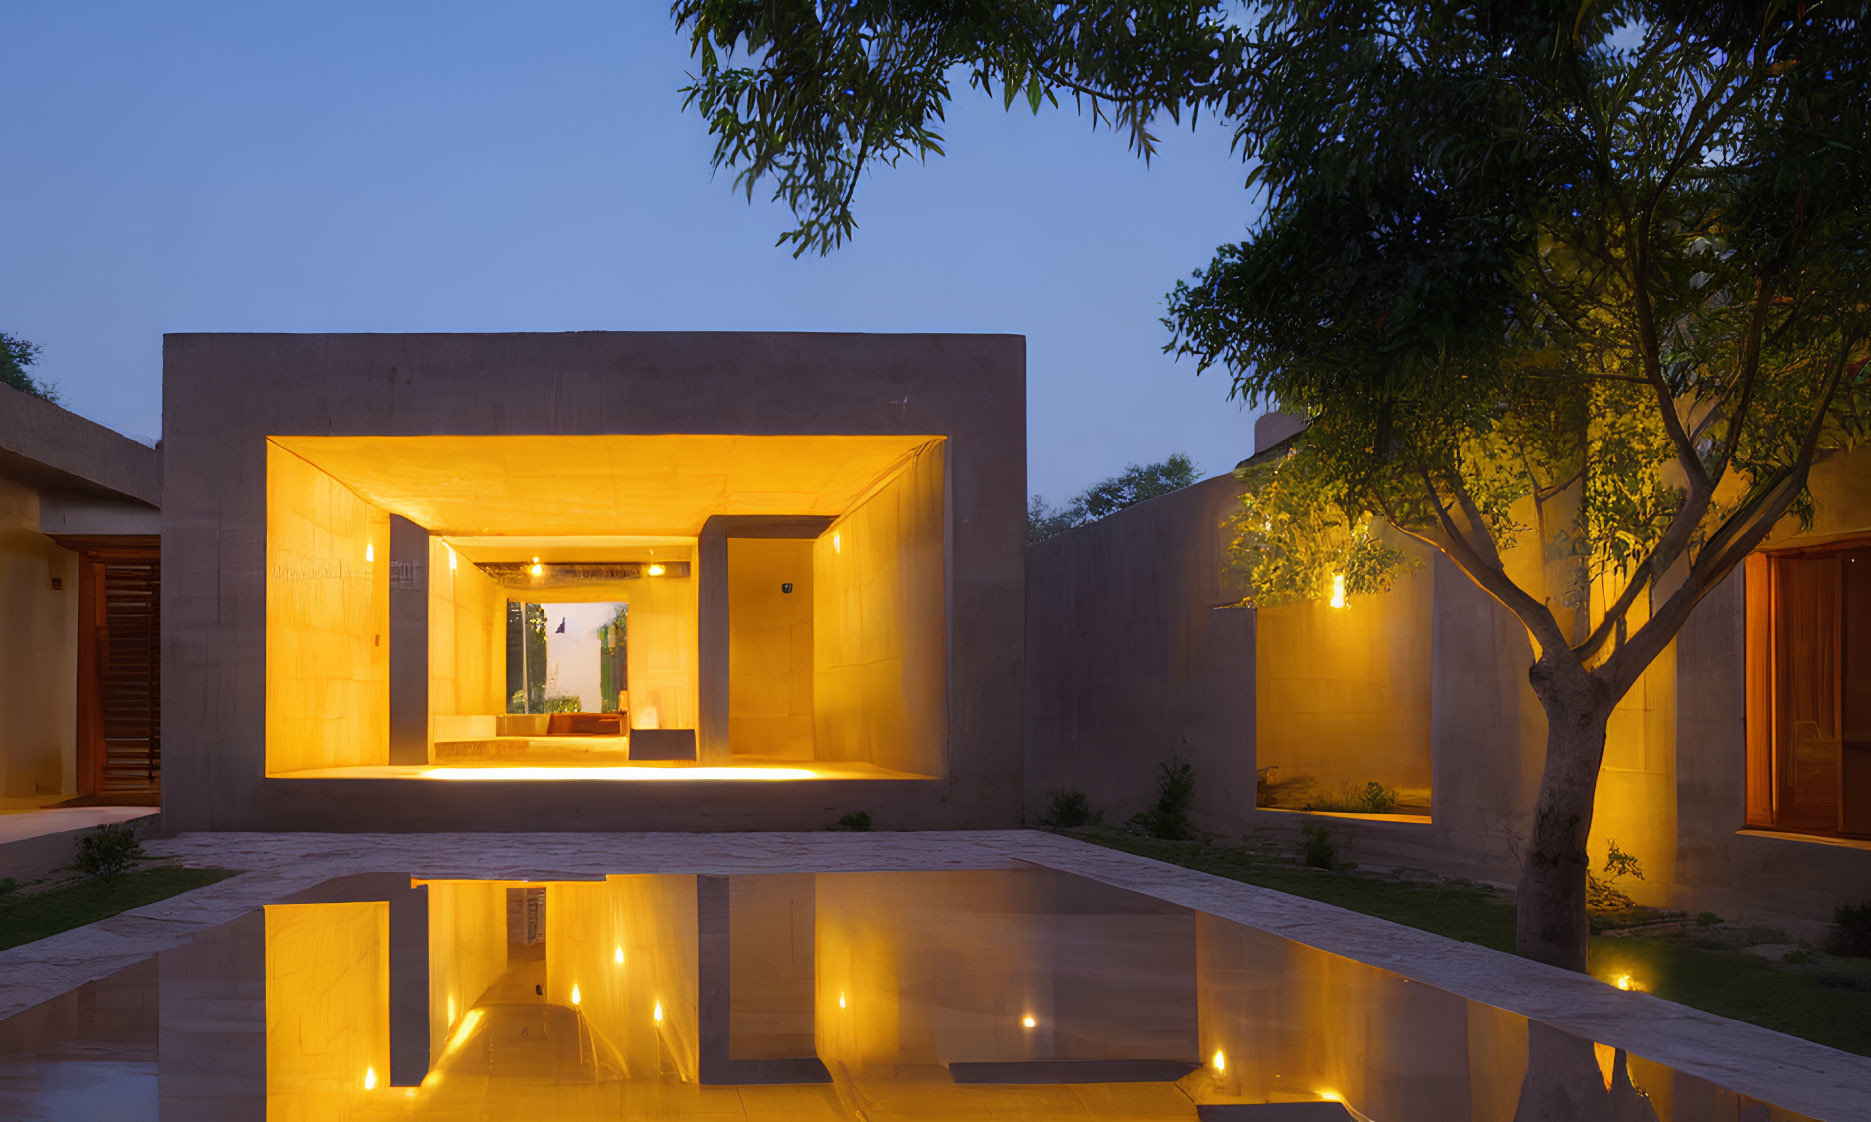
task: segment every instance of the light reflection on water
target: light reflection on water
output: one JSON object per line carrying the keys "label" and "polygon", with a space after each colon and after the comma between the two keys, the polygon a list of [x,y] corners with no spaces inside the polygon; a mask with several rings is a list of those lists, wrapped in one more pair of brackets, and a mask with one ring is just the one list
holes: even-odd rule
{"label": "light reflection on water", "polygon": [[602,1118],[883,1120],[929,1118],[1196,1119],[1199,1105],[1307,1102],[1384,1122],[1483,1122],[1554,1119],[1762,1122],[1798,1119],[1700,1080],[1398,976],[1233,923],[1080,878],[1024,867],[1002,871],[738,876],[618,876],[586,882],[417,881],[389,876],[349,877],[206,933],[190,943],[0,1023],[0,1117],[194,1120],[490,1118],[568,1122]]}

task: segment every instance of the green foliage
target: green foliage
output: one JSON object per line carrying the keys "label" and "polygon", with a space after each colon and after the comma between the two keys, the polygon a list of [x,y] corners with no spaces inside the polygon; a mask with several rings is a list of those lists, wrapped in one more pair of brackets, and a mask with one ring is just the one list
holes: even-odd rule
{"label": "green foliage", "polygon": [[863,832],[872,830],[872,820],[867,811],[857,811],[842,815],[830,829],[844,831],[856,831]]}
{"label": "green foliage", "polygon": [[[1170,297],[1171,350],[1228,371],[1236,396],[1306,415],[1311,428],[1289,454],[1252,470],[1237,554],[1266,604],[1319,596],[1335,571],[1351,591],[1380,586],[1393,558],[1353,556],[1365,521],[1375,515],[1444,552],[1525,622],[1542,649],[1600,665],[1617,693],[1628,687],[1704,594],[1788,511],[1806,513],[1805,469],[1816,449],[1854,444],[1864,433],[1871,316],[1871,146],[1862,84],[1871,74],[1860,7],[1772,3],[1751,16],[1731,4],[1624,3],[1581,9],[1465,3],[1329,6],[1294,0],[1265,5],[1250,32],[1250,67],[1223,106],[1266,207],[1264,219]],[[1498,557],[1529,533],[1546,561],[1531,589],[1509,581]],[[1630,610],[1685,556],[1692,579],[1658,591],[1647,621]],[[1611,581],[1611,603],[1592,616],[1592,582]]]}
{"label": "green foliage", "polygon": [[1835,923],[1832,945],[1833,953],[1853,957],[1871,957],[1871,900],[1856,904],[1840,904],[1835,909]]}
{"label": "green foliage", "polygon": [[1132,505],[1191,485],[1197,481],[1197,467],[1185,453],[1174,453],[1163,461],[1146,465],[1130,464],[1121,472],[1089,487],[1063,508],[1055,508],[1039,494],[1030,497],[1028,511],[1028,545],[1033,544],[1068,530],[1100,519]]}
{"label": "green foliage", "polygon": [[1336,848],[1329,831],[1322,825],[1315,823],[1307,823],[1302,828],[1302,836],[1299,852],[1306,865],[1310,867],[1330,870],[1336,868],[1339,863]]}
{"label": "green foliage", "polygon": [[544,698],[542,712],[549,714],[558,713],[576,713],[581,711],[581,698],[574,696],[550,696]]}
{"label": "green foliage", "polygon": [[1621,849],[1616,841],[1608,839],[1606,859],[1601,871],[1606,875],[1602,878],[1594,874],[1587,874],[1587,904],[1589,909],[1596,911],[1613,911],[1630,909],[1636,907],[1634,900],[1617,886],[1617,882],[1627,876],[1642,880],[1644,876],[1639,858]]}
{"label": "green foliage", "polygon": [[688,35],[699,70],[684,89],[684,107],[698,110],[715,140],[714,166],[736,169],[734,184],[751,199],[757,183],[771,181],[773,199],[787,203],[798,225],[778,238],[799,253],[832,251],[854,232],[853,195],[866,167],[943,154],[942,124],[953,81],[964,74],[969,87],[1035,113],[1066,95],[1094,122],[1125,133],[1133,149],[1147,160],[1155,149],[1152,118],[1197,110],[1239,66],[1242,38],[1224,3],[1161,0],[1129,5],[1031,0],[849,0],[834,5],[802,0],[675,0],[671,16]]}
{"label": "green foliage", "polygon": [[1041,826],[1052,829],[1073,829],[1101,823],[1103,818],[1102,812],[1091,811],[1086,793],[1077,789],[1061,790],[1049,790],[1047,807],[1037,820]]}
{"label": "green foliage", "polygon": [[1354,783],[1343,784],[1335,793],[1324,793],[1313,787],[1313,794],[1300,803],[1299,809],[1309,811],[1385,814],[1393,813],[1397,810],[1399,799],[1397,789],[1373,780],[1360,787]]}
{"label": "green foliage", "polygon": [[11,894],[18,888],[18,881],[9,875],[8,877],[0,877],[0,896]]}
{"label": "green foliage", "polygon": [[1187,817],[1193,798],[1195,782],[1191,765],[1176,758],[1159,764],[1155,801],[1151,807],[1133,816],[1130,825],[1154,837],[1169,840],[1188,840],[1199,836]]}
{"label": "green foliage", "polygon": [[39,345],[5,332],[0,332],[0,383],[54,402],[60,400],[56,387],[34,378],[27,369],[36,363],[42,351]]}
{"label": "green foliage", "polygon": [[1717,926],[1723,923],[1722,917],[1711,911],[1703,911],[1697,915],[1696,922],[1699,927],[1707,928]]}
{"label": "green foliage", "polygon": [[22,892],[0,897],[0,949],[38,940],[57,933],[97,921],[236,875],[236,871],[159,865],[131,871],[112,879],[92,878],[75,881],[42,891]]}
{"label": "green foliage", "polygon": [[110,880],[125,872],[146,856],[132,823],[120,822],[101,825],[89,832],[79,836],[76,843],[77,855],[75,864],[79,870],[87,875],[105,880]]}

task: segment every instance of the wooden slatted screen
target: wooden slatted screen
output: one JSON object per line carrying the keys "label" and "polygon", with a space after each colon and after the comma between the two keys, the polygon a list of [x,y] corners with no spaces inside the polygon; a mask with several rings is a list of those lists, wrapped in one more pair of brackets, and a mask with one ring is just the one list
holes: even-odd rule
{"label": "wooden slatted screen", "polygon": [[98,694],[103,752],[100,793],[155,790],[160,786],[160,562],[156,560],[110,560],[101,561],[98,570],[103,625],[98,640]]}

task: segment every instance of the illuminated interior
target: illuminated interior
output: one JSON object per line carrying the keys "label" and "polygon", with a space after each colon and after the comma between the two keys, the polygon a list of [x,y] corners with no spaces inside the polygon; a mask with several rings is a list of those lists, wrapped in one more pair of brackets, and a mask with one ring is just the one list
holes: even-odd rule
{"label": "illuminated interior", "polygon": [[946,735],[946,462],[943,438],[912,436],[607,436],[272,437],[268,442],[266,769],[273,777],[556,780],[600,779],[765,781],[942,776]]}

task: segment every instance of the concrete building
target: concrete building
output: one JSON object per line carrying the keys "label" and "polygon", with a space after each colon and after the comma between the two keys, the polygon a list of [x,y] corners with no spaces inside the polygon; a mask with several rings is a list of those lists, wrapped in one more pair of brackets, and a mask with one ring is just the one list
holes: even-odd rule
{"label": "concrete building", "polygon": [[[1028,806],[1039,810],[1049,790],[1082,789],[1093,807],[1120,821],[1151,801],[1158,764],[1176,756],[1194,767],[1196,823],[1211,832],[1293,846],[1303,826],[1325,826],[1345,859],[1513,883],[1544,756],[1545,717],[1527,682],[1530,642],[1518,622],[1440,555],[1397,537],[1422,563],[1382,596],[1254,610],[1228,564],[1229,520],[1241,490],[1230,472],[1031,547],[1027,562]],[[1871,492],[1871,456],[1862,450],[1822,460],[1811,475],[1819,515],[1808,529],[1789,518],[1752,559],[1700,605],[1683,631],[1620,705],[1611,720],[1590,849],[1596,866],[1612,842],[1641,861],[1645,880],[1619,882],[1639,903],[1828,923],[1835,904],[1871,898]],[[1295,428],[1280,416],[1263,419],[1256,455],[1273,454]]]}
{"label": "concrete building", "polygon": [[160,453],[30,394],[0,385],[0,666],[0,802],[13,810],[73,800],[153,803],[160,786],[161,756],[156,666]]}
{"label": "concrete building", "polygon": [[511,335],[169,335],[164,356],[163,632],[166,829],[817,829],[858,810],[893,828],[1015,826],[1022,809],[1024,341],[1012,336],[593,333]]}

